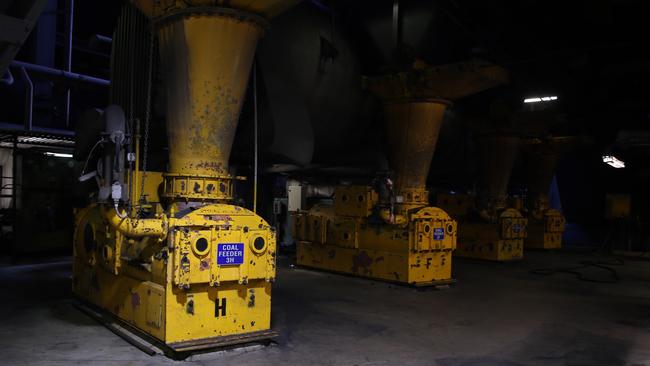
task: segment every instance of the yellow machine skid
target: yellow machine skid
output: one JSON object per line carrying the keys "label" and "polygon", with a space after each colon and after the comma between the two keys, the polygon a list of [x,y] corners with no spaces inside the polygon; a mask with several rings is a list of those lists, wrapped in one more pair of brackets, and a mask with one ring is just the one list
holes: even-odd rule
{"label": "yellow machine skid", "polygon": [[300,242],[297,251],[297,261],[299,265],[329,271],[392,282],[398,282],[416,286],[443,285],[453,282],[451,275],[451,254],[443,252],[416,254],[374,250],[370,249],[365,250],[345,248],[334,245],[325,245],[308,242]]}
{"label": "yellow machine skid", "polygon": [[[433,207],[423,207],[408,215],[408,221],[405,226],[389,225],[376,218],[369,219],[374,202],[365,202],[376,198],[369,187],[339,187],[336,196],[342,199],[336,200],[334,205],[317,205],[310,210],[293,214],[293,231],[298,240],[297,247],[297,263],[303,266],[364,277],[419,286],[452,283],[451,269],[452,253],[456,245],[456,223],[443,210]],[[352,200],[344,198],[347,196],[356,198]]]}
{"label": "yellow machine skid", "polygon": [[524,240],[527,234],[527,220],[517,210],[511,209],[507,209],[500,216],[497,222],[493,223],[483,222],[462,221],[459,225],[458,247],[454,255],[459,257],[463,257],[495,261],[514,261],[523,259]]}
{"label": "yellow machine skid", "polygon": [[562,237],[565,230],[566,222],[564,217],[559,211],[552,209],[547,209],[542,219],[538,219],[532,216],[529,216],[528,231],[528,235],[525,241],[525,247],[528,249],[560,249],[562,246]]}
{"label": "yellow machine skid", "polygon": [[496,225],[481,223],[463,223],[461,229],[464,233],[459,238],[458,246],[454,255],[460,257],[472,258],[495,261],[510,261],[521,260],[523,256],[524,239],[514,239],[506,240],[498,238],[497,229]]}
{"label": "yellow machine skid", "polygon": [[[76,295],[175,349],[186,349],[190,343],[196,349],[200,345],[210,346],[210,340],[218,341],[219,337],[257,333],[270,330],[271,283],[275,276],[275,235],[266,222],[252,212],[236,206],[215,204],[202,207],[186,215],[171,220],[169,234],[165,240],[157,244],[149,237],[136,240],[127,238],[109,224],[98,206],[91,206],[78,213],[75,237],[75,250],[73,290]],[[235,245],[234,250],[242,250],[234,258],[240,258],[242,263],[226,264],[221,257],[223,245]]]}

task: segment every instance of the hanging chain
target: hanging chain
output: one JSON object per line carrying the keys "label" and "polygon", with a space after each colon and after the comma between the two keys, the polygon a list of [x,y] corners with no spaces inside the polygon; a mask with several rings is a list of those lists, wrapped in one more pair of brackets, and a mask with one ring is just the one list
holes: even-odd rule
{"label": "hanging chain", "polygon": [[[136,132],[134,125],[134,75],[135,68],[134,63],[134,57],[130,57],[129,62],[129,100],[128,104],[129,108],[129,114],[127,130],[130,135],[128,153],[134,152],[134,137]],[[128,179],[131,184],[128,185],[128,197],[127,212],[131,212],[132,208],[133,197],[136,188],[133,182],[136,177],[134,170],[134,164],[127,154],[128,170]]]}
{"label": "hanging chain", "polygon": [[153,63],[154,41],[154,30],[153,23],[150,23],[150,29],[148,63],[148,70],[147,91],[145,111],[144,135],[142,161],[142,176],[139,201],[144,203],[144,190],[147,171],[148,141],[149,143],[149,130],[151,115],[151,107],[153,75]]}

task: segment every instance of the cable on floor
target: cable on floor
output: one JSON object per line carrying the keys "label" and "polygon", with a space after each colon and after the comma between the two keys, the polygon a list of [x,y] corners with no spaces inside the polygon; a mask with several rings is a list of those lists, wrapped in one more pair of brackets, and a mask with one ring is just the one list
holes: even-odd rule
{"label": "cable on floor", "polygon": [[[581,261],[579,266],[569,267],[558,267],[535,269],[528,271],[532,274],[547,276],[561,273],[574,275],[578,280],[595,283],[617,283],[620,279],[618,272],[611,266],[620,266],[625,264],[621,259],[615,259],[610,261]],[[600,279],[587,277],[580,271],[589,268],[598,268],[608,273],[610,277],[609,279]]]}

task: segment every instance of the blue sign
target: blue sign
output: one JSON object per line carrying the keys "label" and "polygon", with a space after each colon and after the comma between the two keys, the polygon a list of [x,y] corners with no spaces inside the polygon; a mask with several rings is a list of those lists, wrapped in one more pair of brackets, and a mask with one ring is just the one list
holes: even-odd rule
{"label": "blue sign", "polygon": [[434,240],[443,240],[444,238],[444,229],[442,228],[434,228],[433,235]]}
{"label": "blue sign", "polygon": [[243,263],[244,259],[244,243],[223,243],[217,245],[217,265],[239,265]]}
{"label": "blue sign", "polygon": [[519,233],[521,230],[521,226],[518,224],[514,224],[513,226],[513,230],[515,233]]}

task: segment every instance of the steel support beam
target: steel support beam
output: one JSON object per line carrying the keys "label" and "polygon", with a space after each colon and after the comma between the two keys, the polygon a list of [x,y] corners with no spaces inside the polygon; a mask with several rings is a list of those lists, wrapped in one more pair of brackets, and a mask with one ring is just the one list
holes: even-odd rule
{"label": "steel support beam", "polygon": [[40,74],[58,77],[72,81],[76,81],[98,85],[105,86],[110,86],[110,81],[108,80],[90,76],[66,71],[52,68],[45,66],[28,63],[15,60],[11,62],[11,66],[15,67],[24,68],[29,71],[33,71]]}

